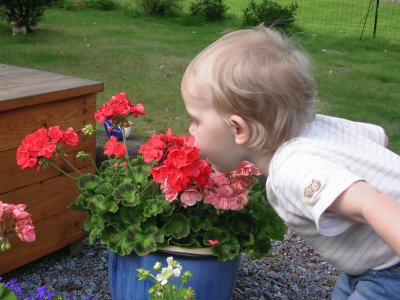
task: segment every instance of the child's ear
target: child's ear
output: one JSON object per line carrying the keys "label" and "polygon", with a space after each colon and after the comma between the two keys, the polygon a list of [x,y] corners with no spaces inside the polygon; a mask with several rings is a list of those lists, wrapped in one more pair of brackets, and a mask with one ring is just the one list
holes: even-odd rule
{"label": "child's ear", "polygon": [[251,135],[251,131],[250,127],[246,121],[241,117],[236,115],[232,115],[229,119],[229,123],[230,123],[234,131],[234,136],[236,144],[242,145],[246,144],[249,140]]}

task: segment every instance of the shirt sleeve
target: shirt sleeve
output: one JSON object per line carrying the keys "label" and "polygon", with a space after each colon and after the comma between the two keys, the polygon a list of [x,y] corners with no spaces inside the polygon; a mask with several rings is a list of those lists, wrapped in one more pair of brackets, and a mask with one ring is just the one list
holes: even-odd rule
{"label": "shirt sleeve", "polygon": [[347,189],[354,183],[363,179],[352,172],[337,159],[324,156],[319,153],[317,149],[307,153],[297,149],[271,165],[270,172],[270,177],[272,175],[271,186],[278,198],[280,208],[284,210],[288,217],[307,218],[314,222],[319,233],[326,236],[334,236],[342,233],[352,226],[356,222],[326,210],[335,201],[337,197]]}

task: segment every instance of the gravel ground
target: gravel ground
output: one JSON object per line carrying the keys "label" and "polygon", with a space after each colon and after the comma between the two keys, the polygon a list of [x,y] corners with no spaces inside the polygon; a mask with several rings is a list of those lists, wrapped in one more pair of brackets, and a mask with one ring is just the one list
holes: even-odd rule
{"label": "gravel ground", "polygon": [[[338,273],[332,266],[325,262],[295,234],[288,232],[285,240],[274,244],[271,257],[255,260],[246,255],[242,255],[237,281],[234,293],[233,300],[300,299],[329,299]],[[26,291],[34,291],[36,287],[46,285],[65,295],[69,294],[76,299],[86,299],[89,295],[94,300],[106,300],[111,299],[108,289],[107,272],[107,251],[104,246],[97,244],[89,246],[87,240],[83,240],[83,249],[75,255],[70,255],[68,248],[63,249],[4,275],[5,280],[16,278]]]}

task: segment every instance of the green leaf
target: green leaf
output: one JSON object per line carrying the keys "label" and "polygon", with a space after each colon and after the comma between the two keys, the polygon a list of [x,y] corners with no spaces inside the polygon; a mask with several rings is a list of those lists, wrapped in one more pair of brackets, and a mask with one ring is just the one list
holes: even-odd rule
{"label": "green leaf", "polygon": [[146,218],[153,217],[151,216],[156,216],[162,213],[164,215],[170,215],[169,211],[172,205],[167,201],[163,198],[157,197],[155,198],[151,198],[146,200],[145,204],[143,207],[143,216]]}
{"label": "green leaf", "polygon": [[0,282],[0,299],[3,300],[17,300],[17,298],[13,291],[7,287],[3,286]]}
{"label": "green leaf", "polygon": [[163,230],[166,236],[171,236],[178,239],[182,238],[186,236],[190,233],[190,229],[189,220],[186,216],[180,213],[179,212],[178,214],[171,216],[165,224],[164,223]]}
{"label": "green leaf", "polygon": [[194,234],[189,234],[189,235],[185,237],[178,240],[179,239],[174,239],[173,242],[174,246],[175,245],[186,247],[200,247],[200,244],[196,239]]}
{"label": "green leaf", "polygon": [[91,213],[93,216],[97,216],[102,214],[105,212],[116,212],[118,209],[118,205],[114,199],[109,197],[105,197],[104,195],[98,194],[99,195],[94,195],[90,197],[88,197],[87,201],[89,210],[90,209]]}
{"label": "green leaf", "polygon": [[69,209],[83,211],[88,211],[86,199],[86,197],[83,192],[82,194],[79,195],[75,201],[76,202],[71,203],[68,207]]}
{"label": "green leaf", "polygon": [[103,182],[103,184],[98,186],[95,190],[95,193],[98,194],[109,195],[113,193],[114,189],[113,185],[109,182]]}
{"label": "green leaf", "polygon": [[153,237],[154,236],[141,235],[139,234],[135,239],[134,247],[134,251],[135,251],[137,255],[142,256],[146,255],[151,252],[155,252],[157,249],[157,244]]}
{"label": "green leaf", "polygon": [[232,230],[238,234],[248,234],[250,231],[251,233],[252,228],[254,225],[252,218],[250,216],[242,215],[241,214],[240,218],[235,219],[235,220],[232,225]]}
{"label": "green leaf", "polygon": [[201,230],[207,231],[211,229],[212,228],[212,224],[210,220],[205,217],[206,216],[201,217],[197,215],[190,217],[190,226],[193,232],[198,232]]}
{"label": "green leaf", "polygon": [[92,174],[86,173],[88,174],[84,174],[78,177],[78,183],[77,181],[78,188],[82,191],[91,190],[95,190],[101,183],[102,182],[99,176]]}
{"label": "green leaf", "polygon": [[128,255],[132,253],[133,247],[133,241],[128,239],[127,237],[128,233],[128,230],[124,231],[120,231],[116,230],[113,226],[109,226],[105,228],[101,234],[101,238],[100,239],[101,243],[106,244],[107,244],[109,249],[113,252],[117,253],[122,256]]}
{"label": "green leaf", "polygon": [[249,248],[248,254],[258,259],[259,258],[263,257],[267,254],[268,254],[270,250],[272,247],[272,245],[270,237],[266,234],[261,234],[261,233],[256,236],[255,237],[253,246]]}
{"label": "green leaf", "polygon": [[152,237],[156,243],[163,243],[164,239],[164,235],[162,231],[158,228],[155,226],[150,226],[146,228],[145,233],[147,235],[152,236]]}
{"label": "green leaf", "polygon": [[212,247],[212,252],[217,256],[220,261],[225,261],[230,260],[236,257],[240,252],[240,246],[239,241],[235,238],[231,237],[231,238],[220,241],[220,244]]}
{"label": "green leaf", "polygon": [[122,183],[115,189],[114,194],[113,194],[116,201],[120,201],[124,206],[134,207],[140,203],[140,195],[136,189],[135,185],[131,183]]}
{"label": "green leaf", "polygon": [[116,222],[120,219],[121,224],[126,227],[126,224],[132,224],[130,225],[139,224],[145,220],[143,213],[140,209],[136,209],[140,207],[131,208],[133,207],[128,207],[120,206],[119,210],[117,215],[113,216],[113,220]]}

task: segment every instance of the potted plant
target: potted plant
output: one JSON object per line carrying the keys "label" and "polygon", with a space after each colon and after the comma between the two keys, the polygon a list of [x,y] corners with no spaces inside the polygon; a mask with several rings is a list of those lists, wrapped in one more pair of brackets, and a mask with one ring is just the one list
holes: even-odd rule
{"label": "potted plant", "polygon": [[[111,252],[109,260],[110,285],[114,299],[144,299],[128,278],[133,276],[136,269],[144,265],[150,266],[161,259],[151,255],[158,254],[168,256],[179,253],[182,264],[189,264],[189,257],[186,250],[195,248],[190,259],[200,263],[200,268],[186,266],[196,279],[213,274],[217,277],[201,286],[190,281],[199,299],[228,299],[233,289],[241,252],[259,258],[268,255],[271,247],[271,239],[282,240],[286,229],[285,225],[263,197],[264,191],[257,177],[258,171],[252,164],[245,162],[236,170],[228,174],[218,173],[202,159],[192,137],[184,135],[175,137],[170,129],[164,134],[153,134],[147,143],[141,146],[136,155],[130,155],[126,145],[126,138],[123,130],[123,142],[119,143],[113,135],[106,143],[104,154],[109,156],[101,164],[94,174],[81,174],[76,178],[57,167],[56,159],[66,160],[61,149],[66,145],[76,146],[78,137],[71,127],[63,132],[57,125],[47,129],[42,128],[26,137],[17,151],[17,163],[22,169],[35,168],[41,170],[50,165],[75,180],[81,193],[69,208],[88,212],[88,218],[84,225],[89,234],[89,240],[91,244],[97,240],[106,245]],[[142,104],[132,104],[124,92],[113,96],[95,112],[95,118],[100,123],[110,120],[114,126],[125,128],[135,124],[132,120],[146,113]],[[90,124],[83,129],[84,134],[95,134],[96,130]],[[215,283],[214,291],[229,290],[223,295],[210,295],[213,289],[210,282]],[[88,158],[85,153],[81,152],[76,156],[81,159]],[[220,272],[208,263],[219,263]],[[133,292],[127,291],[126,286],[130,286]],[[141,288],[146,292],[149,286]],[[228,288],[221,289],[222,284]]]}

